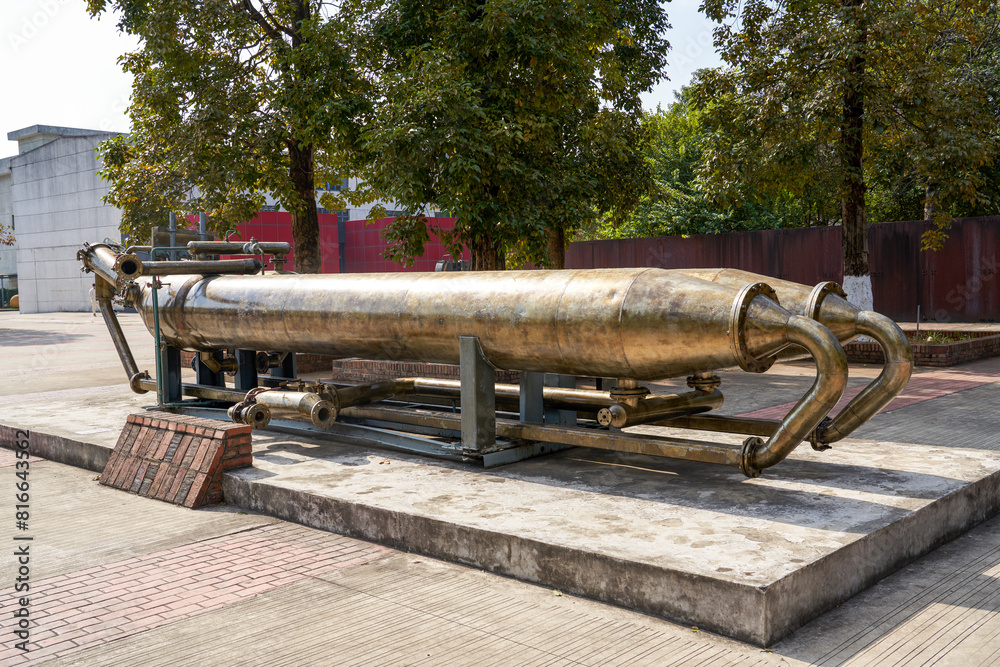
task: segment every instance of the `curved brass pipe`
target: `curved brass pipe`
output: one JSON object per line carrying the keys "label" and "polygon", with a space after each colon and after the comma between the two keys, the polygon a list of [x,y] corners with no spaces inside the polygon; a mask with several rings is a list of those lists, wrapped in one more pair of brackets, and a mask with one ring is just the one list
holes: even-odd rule
{"label": "curved brass pipe", "polygon": [[831,422],[819,427],[815,447],[822,449],[826,445],[844,438],[874,416],[902,391],[911,376],[913,364],[912,350],[904,334],[890,318],[872,311],[862,311],[842,297],[843,293],[835,283],[822,283],[812,288],[798,283],[772,278],[736,269],[679,269],[681,274],[735,287],[754,280],[765,280],[776,289],[782,306],[795,313],[818,320],[834,334],[842,344],[863,335],[870,336],[881,346],[885,359],[885,364],[879,376],[849,402]]}
{"label": "curved brass pipe", "polygon": [[847,436],[880,411],[894,399],[907,384],[912,372],[913,364],[912,349],[905,335],[890,318],[872,311],[860,311],[856,317],[857,329],[860,334],[871,336],[883,348],[885,364],[880,375],[842,409],[840,413],[828,424],[821,426],[818,430],[818,441],[823,444],[835,442]]}
{"label": "curved brass pipe", "polygon": [[761,437],[749,437],[744,443],[740,468],[749,477],[758,477],[762,469],[778,464],[803,440],[813,431],[825,416],[836,404],[846,388],[848,366],[845,353],[834,335],[818,322],[795,314],[788,320],[784,329],[787,333],[787,341],[804,347],[814,359],[817,367],[817,376],[812,386],[780,423],[771,437],[765,443]]}

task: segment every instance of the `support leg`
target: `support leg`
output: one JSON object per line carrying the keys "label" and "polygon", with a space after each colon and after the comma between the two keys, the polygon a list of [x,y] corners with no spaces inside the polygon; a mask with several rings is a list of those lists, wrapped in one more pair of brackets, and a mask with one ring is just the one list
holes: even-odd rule
{"label": "support leg", "polygon": [[[577,415],[575,410],[567,410],[552,409],[545,411],[545,416],[544,423],[549,424],[568,426],[576,426],[577,422]],[[544,386],[564,388],[576,388],[576,377],[571,375],[551,374],[544,374]]]}
{"label": "support leg", "polygon": [[165,344],[160,351],[161,358],[162,388],[162,400],[164,404],[177,403],[182,400],[181,368],[180,349]]}
{"label": "support leg", "polygon": [[495,369],[485,357],[477,337],[460,336],[461,417],[462,446],[466,451],[481,452],[493,447],[496,441],[495,384]]}
{"label": "support leg", "polygon": [[543,373],[523,371],[520,376],[520,389],[519,393],[520,407],[520,421],[540,424],[544,423],[543,389],[545,377]]}
{"label": "support leg", "polygon": [[289,380],[293,380],[297,378],[297,370],[295,353],[288,353],[282,361],[280,365],[271,369],[269,375],[273,378],[277,378],[283,381]]}
{"label": "support leg", "polygon": [[235,357],[237,361],[237,371],[234,380],[235,389],[242,392],[246,392],[257,387],[258,383],[256,364],[256,351],[252,350],[235,350]]}

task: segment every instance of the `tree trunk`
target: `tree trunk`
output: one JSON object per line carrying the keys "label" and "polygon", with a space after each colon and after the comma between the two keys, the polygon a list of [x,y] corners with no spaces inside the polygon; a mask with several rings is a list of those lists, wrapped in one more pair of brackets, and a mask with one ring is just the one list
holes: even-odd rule
{"label": "tree trunk", "polygon": [[845,21],[853,23],[856,29],[854,48],[847,60],[843,104],[843,119],[841,139],[844,162],[842,213],[844,266],[845,276],[869,276],[869,258],[867,238],[867,222],[865,204],[866,187],[863,170],[864,77],[867,28],[864,16],[863,0],[843,0]]}
{"label": "tree trunk", "polygon": [[556,226],[550,226],[547,230],[547,242],[550,264],[551,269],[565,269],[565,251],[566,247],[565,230],[561,224]]}
{"label": "tree trunk", "polygon": [[316,202],[314,167],[314,151],[311,145],[300,146],[294,139],[287,142],[290,162],[289,174],[297,195],[296,207],[291,211],[292,219],[292,233],[294,248],[294,262],[296,273],[321,273],[322,267],[319,238],[318,212]]}
{"label": "tree trunk", "polygon": [[934,216],[938,209],[937,198],[938,188],[937,183],[929,182],[925,188],[924,209],[924,220],[934,220]]}
{"label": "tree trunk", "polygon": [[506,269],[505,262],[505,257],[500,248],[496,240],[492,237],[479,236],[475,238],[470,242],[469,246],[471,258],[471,269],[475,271],[498,271]]}

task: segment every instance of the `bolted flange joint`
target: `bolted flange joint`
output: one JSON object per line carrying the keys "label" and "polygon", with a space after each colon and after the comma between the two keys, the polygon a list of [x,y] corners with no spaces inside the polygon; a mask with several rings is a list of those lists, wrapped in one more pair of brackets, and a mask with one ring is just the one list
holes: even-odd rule
{"label": "bolted flange joint", "polygon": [[749,478],[756,478],[760,476],[762,471],[753,464],[753,461],[756,449],[764,445],[764,440],[756,436],[751,436],[744,441],[741,449],[740,470]]}

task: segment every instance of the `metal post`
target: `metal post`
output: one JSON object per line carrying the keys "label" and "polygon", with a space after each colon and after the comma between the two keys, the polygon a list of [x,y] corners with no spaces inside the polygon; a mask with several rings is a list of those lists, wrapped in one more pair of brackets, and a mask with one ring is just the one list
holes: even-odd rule
{"label": "metal post", "polygon": [[520,409],[520,420],[524,422],[543,424],[544,420],[543,389],[544,383],[544,373],[522,371],[520,375],[520,389],[519,393]]}
{"label": "metal post", "polygon": [[207,233],[207,217],[205,213],[199,213],[199,240],[206,241],[208,236]]}
{"label": "metal post", "polygon": [[[176,214],[172,211],[169,215],[169,223],[168,227],[169,233],[169,244],[172,248],[177,246],[176,237],[176,233],[177,229],[176,224]],[[170,251],[170,259],[176,261],[178,258],[176,251]]]}
{"label": "metal post", "polygon": [[238,391],[245,392],[258,387],[258,380],[256,366],[256,350],[244,350],[238,349],[234,351],[237,362],[237,369],[234,381],[234,388]]}
{"label": "metal post", "polygon": [[[567,426],[576,426],[577,422],[577,415],[575,410],[551,409],[545,411],[544,423]],[[551,374],[544,374],[544,386],[564,388],[576,388],[576,377],[571,375]]]}
{"label": "metal post", "polygon": [[180,350],[170,345],[163,345],[161,349],[161,370],[163,374],[162,391],[162,404],[171,404],[180,402],[183,398],[182,389]]}
{"label": "metal post", "polygon": [[495,370],[483,354],[478,337],[470,336],[460,336],[461,421],[462,443],[463,449],[475,452],[481,452],[495,446],[496,438]]}

